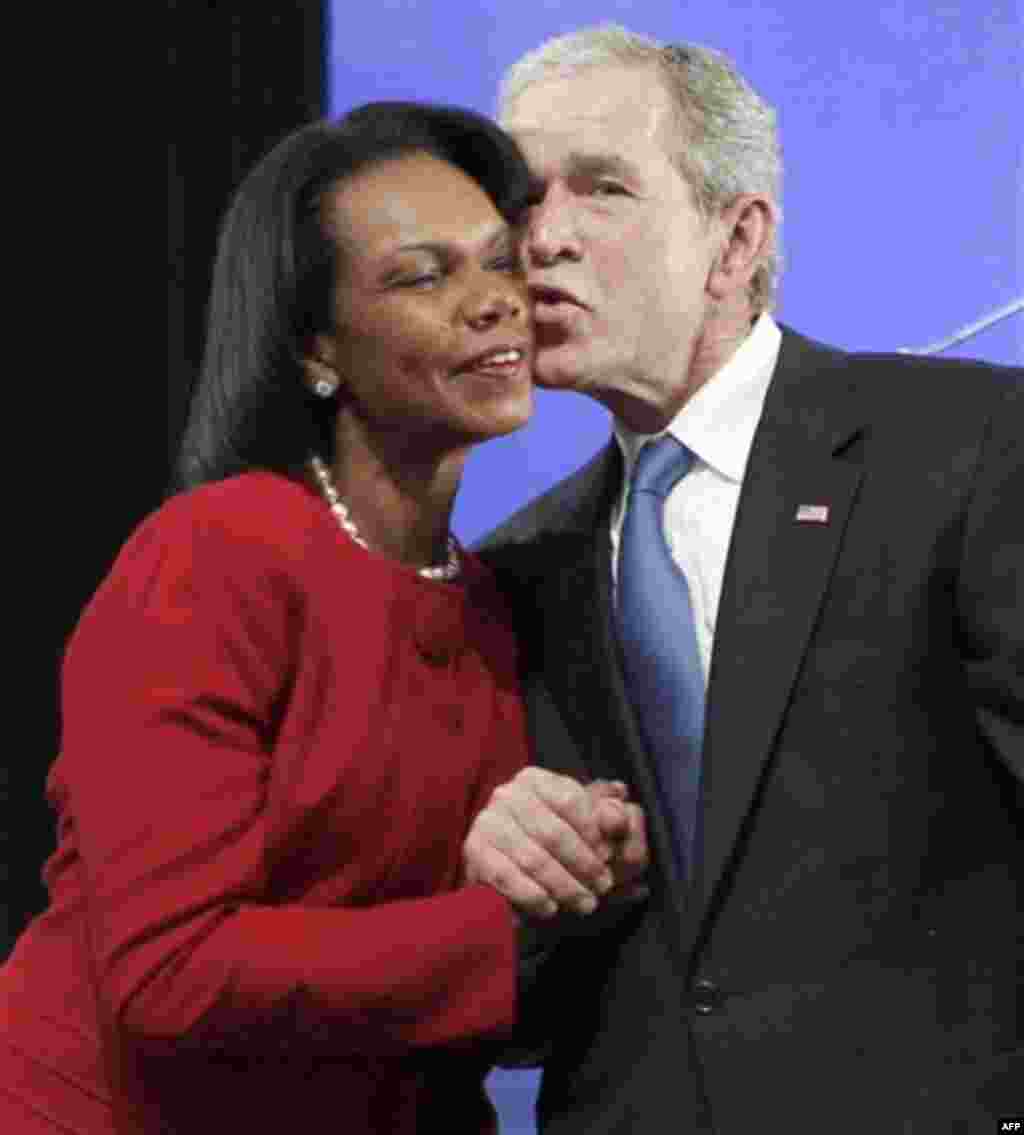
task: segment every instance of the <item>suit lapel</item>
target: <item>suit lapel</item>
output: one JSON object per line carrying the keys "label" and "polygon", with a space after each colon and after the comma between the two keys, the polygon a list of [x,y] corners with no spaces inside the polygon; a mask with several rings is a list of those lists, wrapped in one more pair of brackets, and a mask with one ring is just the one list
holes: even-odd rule
{"label": "suit lapel", "polygon": [[[768,763],[827,588],[862,474],[852,443],[860,429],[849,381],[844,374],[844,357],[787,332],[747,467],[730,548],[717,622],[709,688],[703,771],[703,824],[698,915],[706,913],[728,865]],[[690,926],[697,932],[700,916]]]}

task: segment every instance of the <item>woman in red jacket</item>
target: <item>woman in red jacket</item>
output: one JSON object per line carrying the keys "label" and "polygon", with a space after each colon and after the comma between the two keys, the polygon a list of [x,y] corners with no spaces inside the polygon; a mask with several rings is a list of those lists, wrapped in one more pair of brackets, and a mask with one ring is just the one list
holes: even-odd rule
{"label": "woman in red jacket", "polygon": [[247,177],[226,217],[215,271],[207,351],[180,462],[181,492],[139,527],[84,614],[65,654],[63,747],[48,784],[59,819],[59,847],[45,868],[52,904],[25,932],[0,974],[0,1131],[21,1133],[402,1132],[441,1130],[451,1135],[495,1130],[482,1088],[487,1040],[514,1023],[515,929],[507,901],[485,886],[460,886],[460,846],[474,814],[528,759],[508,619],[487,572],[449,536],[449,514],[472,445],[523,426],[531,412],[531,327],[513,225],[527,198],[528,175],[514,144],[482,117],[450,109],[381,102],[291,135]]}

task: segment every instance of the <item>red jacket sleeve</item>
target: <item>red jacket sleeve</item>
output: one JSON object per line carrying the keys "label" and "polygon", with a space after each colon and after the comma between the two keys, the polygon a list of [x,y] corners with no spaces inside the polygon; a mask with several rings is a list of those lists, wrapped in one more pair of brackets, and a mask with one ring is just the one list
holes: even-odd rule
{"label": "red jacket sleeve", "polygon": [[139,1040],[229,1044],[253,1042],[262,1032],[340,1038],[364,1048],[435,1045],[468,1039],[511,1025],[514,1016],[515,939],[505,900],[482,886],[359,908],[332,906],[275,905],[264,881],[265,806],[273,771],[275,726],[288,695],[306,624],[305,596],[287,570],[255,540],[241,549],[234,535],[196,511],[188,498],[170,503],[136,534],[86,612],[68,649],[64,673],[64,748],[51,782],[65,836],[76,846],[101,997],[117,1026]]}

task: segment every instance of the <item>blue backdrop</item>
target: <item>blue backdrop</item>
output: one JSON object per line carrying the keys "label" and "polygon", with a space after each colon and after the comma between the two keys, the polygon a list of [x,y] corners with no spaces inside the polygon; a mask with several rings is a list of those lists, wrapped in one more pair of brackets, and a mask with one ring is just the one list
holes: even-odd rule
{"label": "blue backdrop", "polygon": [[[849,348],[889,349],[925,346],[1024,295],[1024,16],[1020,0],[948,3],[913,0],[865,5],[821,5],[804,0],[726,0],[687,6],[672,0],[532,0],[511,4],[498,0],[380,0],[366,5],[331,0],[329,17],[329,104],[332,114],[373,98],[419,98],[456,103],[493,113],[497,79],[508,64],[544,38],[587,24],[611,19],[660,39],[685,39],[724,50],[779,112],[786,169],[783,206],[786,259],[778,317],[811,336]],[[533,422],[517,435],[483,446],[472,456],[457,504],[454,527],[468,542],[588,457],[608,436],[606,412],[579,396],[541,393]],[[501,1073],[490,1080],[507,1135],[532,1133],[533,1073]],[[1016,315],[952,351],[1001,362],[1024,363],[1024,316]]]}

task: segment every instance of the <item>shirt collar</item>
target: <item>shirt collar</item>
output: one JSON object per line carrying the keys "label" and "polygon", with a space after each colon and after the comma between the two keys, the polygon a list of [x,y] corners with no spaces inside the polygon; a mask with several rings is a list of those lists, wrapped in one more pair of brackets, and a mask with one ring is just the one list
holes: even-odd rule
{"label": "shirt collar", "polygon": [[[730,481],[741,482],[781,344],[781,330],[769,314],[761,313],[750,333],[732,356],[687,402],[663,432],[670,433],[691,450],[697,458]],[[640,449],[654,435],[636,434],[617,421],[613,430],[622,451],[628,480]]]}

